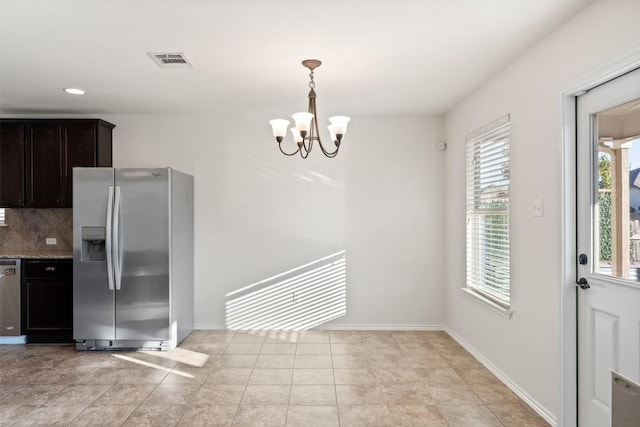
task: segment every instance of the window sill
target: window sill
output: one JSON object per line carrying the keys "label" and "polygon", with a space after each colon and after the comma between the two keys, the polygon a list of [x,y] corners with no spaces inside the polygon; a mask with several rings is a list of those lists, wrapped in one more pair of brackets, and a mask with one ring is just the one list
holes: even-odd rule
{"label": "window sill", "polygon": [[468,295],[470,295],[475,300],[488,308],[493,311],[499,314],[508,319],[512,318],[513,311],[505,308],[488,299],[468,288],[464,287],[460,289]]}

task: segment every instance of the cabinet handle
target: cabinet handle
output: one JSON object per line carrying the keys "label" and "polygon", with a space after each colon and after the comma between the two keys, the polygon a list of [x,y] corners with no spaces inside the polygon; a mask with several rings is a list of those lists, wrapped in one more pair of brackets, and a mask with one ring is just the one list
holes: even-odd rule
{"label": "cabinet handle", "polygon": [[21,206],[22,204],[23,206],[24,202],[22,198],[18,198],[17,201]]}
{"label": "cabinet handle", "polygon": [[45,267],[45,271],[52,272],[56,270],[56,267],[52,266],[47,266],[49,267]]}

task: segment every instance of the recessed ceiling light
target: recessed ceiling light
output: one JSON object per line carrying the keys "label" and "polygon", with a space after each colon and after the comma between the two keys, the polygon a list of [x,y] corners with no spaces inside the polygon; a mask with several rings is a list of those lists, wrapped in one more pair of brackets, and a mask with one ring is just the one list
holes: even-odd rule
{"label": "recessed ceiling light", "polygon": [[62,90],[68,94],[79,95],[84,95],[86,92],[83,90],[76,88],[66,88]]}

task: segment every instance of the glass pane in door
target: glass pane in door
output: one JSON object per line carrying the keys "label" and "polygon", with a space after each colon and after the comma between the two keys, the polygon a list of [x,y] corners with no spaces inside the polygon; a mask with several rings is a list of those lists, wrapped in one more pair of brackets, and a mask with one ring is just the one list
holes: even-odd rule
{"label": "glass pane in door", "polygon": [[640,98],[597,114],[597,129],[598,135],[597,146],[597,207],[594,213],[595,252],[599,255],[596,273],[637,282],[640,280]]}

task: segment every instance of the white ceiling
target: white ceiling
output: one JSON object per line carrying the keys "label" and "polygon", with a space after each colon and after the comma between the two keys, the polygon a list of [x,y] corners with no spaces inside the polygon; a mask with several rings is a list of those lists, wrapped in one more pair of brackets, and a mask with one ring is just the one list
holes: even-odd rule
{"label": "white ceiling", "polygon": [[[50,114],[241,113],[279,116],[306,109],[308,71],[299,64],[303,59],[318,58],[324,62],[315,74],[319,113],[346,114],[439,114],[447,112],[466,95],[586,6],[591,0],[58,0],[0,0],[0,114]],[[161,69],[147,56],[147,52],[173,52],[184,52],[193,63],[194,69]],[[88,91],[83,97],[62,93],[64,87],[77,87]]]}

